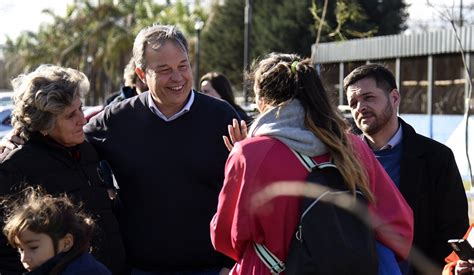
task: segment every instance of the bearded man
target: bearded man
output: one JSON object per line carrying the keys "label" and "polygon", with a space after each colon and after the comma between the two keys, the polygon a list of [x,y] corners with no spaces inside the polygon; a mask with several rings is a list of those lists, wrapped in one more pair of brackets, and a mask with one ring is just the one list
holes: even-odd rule
{"label": "bearded man", "polygon": [[[394,76],[390,70],[379,64],[367,64],[357,68],[344,78],[344,90],[347,96],[352,115],[358,128],[363,132],[361,136],[372,149],[377,158],[390,176],[414,212],[414,245],[439,267],[439,275],[444,264],[444,258],[452,251],[447,243],[448,239],[461,238],[469,225],[467,200],[461,177],[452,152],[449,148],[438,142],[416,133],[414,128],[398,117],[397,112],[401,99]],[[401,268],[403,274],[422,274],[420,270],[416,270],[409,263]]]}

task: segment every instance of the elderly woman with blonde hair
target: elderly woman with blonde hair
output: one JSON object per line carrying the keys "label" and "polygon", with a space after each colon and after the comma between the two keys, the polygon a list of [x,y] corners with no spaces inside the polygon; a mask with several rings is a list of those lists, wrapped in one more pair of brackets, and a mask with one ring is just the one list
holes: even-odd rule
{"label": "elderly woman with blonde hair", "polygon": [[[86,122],[82,109],[81,96],[89,90],[89,81],[84,74],[74,69],[51,65],[42,65],[32,72],[20,75],[12,81],[14,92],[14,110],[12,114],[12,123],[16,133],[25,140],[24,144],[14,149],[6,149],[0,156],[0,196],[15,196],[26,186],[42,186],[46,192],[54,195],[66,193],[77,204],[81,204],[86,212],[91,214],[97,221],[99,232],[92,241],[92,253],[115,274],[122,272],[124,260],[124,251],[117,221],[112,211],[112,202],[109,197],[98,168],[98,156],[95,150],[85,139],[83,128]],[[6,245],[6,238],[0,235],[0,274],[23,273],[20,257],[14,249]]]}

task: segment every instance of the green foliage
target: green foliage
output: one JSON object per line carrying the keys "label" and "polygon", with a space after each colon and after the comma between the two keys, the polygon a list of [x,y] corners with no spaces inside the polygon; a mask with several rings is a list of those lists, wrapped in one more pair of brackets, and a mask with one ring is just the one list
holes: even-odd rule
{"label": "green foliage", "polygon": [[[406,28],[405,22],[407,18],[406,5],[403,0],[386,0],[382,1],[376,0],[338,0],[336,1],[328,0],[328,10],[325,18],[324,18],[321,41],[345,40],[349,39],[399,33]],[[313,0],[311,11],[317,27],[321,22],[321,17],[324,0]]]}
{"label": "green foliage", "polygon": [[360,6],[365,12],[368,18],[367,23],[373,27],[378,26],[377,36],[384,35],[397,34],[406,29],[406,19],[408,18],[408,14],[406,10],[407,6],[402,0],[385,0],[381,2],[377,0],[365,0],[360,2]]}
{"label": "green foliage", "polygon": [[[255,46],[253,56],[261,56],[274,51],[279,52],[297,53],[304,56],[308,56],[311,52],[311,46],[315,37],[315,29],[312,28],[313,20],[309,8],[311,0],[294,0],[278,1],[264,0],[258,2],[258,6],[255,7],[254,20],[254,29],[253,38],[255,42]],[[275,14],[269,18],[268,14]]]}
{"label": "green foliage", "polygon": [[[305,56],[311,55],[311,46],[315,43],[317,30],[320,22],[324,0],[254,0],[250,48],[250,60],[274,51],[281,52],[295,53]],[[321,42],[397,33],[405,28],[404,23],[406,19],[405,5],[402,0],[386,0],[382,1],[374,0],[328,0],[328,8],[323,24]],[[244,22],[244,12],[245,0],[225,0],[222,6],[215,2],[203,33],[202,45],[203,57],[203,72],[210,71],[219,71],[227,75],[237,90],[242,89],[243,71]]]}
{"label": "green foliage", "polygon": [[[311,51],[311,44],[314,39],[315,31],[312,26],[313,20],[309,10],[310,0],[255,0],[254,4],[250,46],[250,60],[274,51],[285,52],[292,52],[307,56]],[[231,81],[236,90],[242,89],[243,75],[244,24],[244,15],[245,1],[239,0],[226,0],[224,6],[215,3],[212,7],[209,19],[203,32],[202,42],[203,58],[203,72],[212,71],[218,71],[224,73]]]}
{"label": "green foliage", "polygon": [[198,1],[192,12],[183,1],[179,0],[172,4],[164,5],[156,4],[154,0],[76,0],[69,5],[65,16],[60,16],[49,10],[42,11],[52,17],[53,23],[41,25],[37,32],[24,32],[16,40],[8,39],[2,48],[8,74],[5,78],[10,79],[20,73],[30,71],[42,63],[51,63],[74,68],[81,70],[88,76],[91,83],[91,89],[86,104],[99,104],[104,97],[118,89],[122,84],[123,69],[129,61],[134,39],[140,29],[155,23],[178,25],[190,39],[194,33],[194,22],[199,18],[207,19]]}
{"label": "green foliage", "polygon": [[[199,0],[196,0],[192,8],[183,0],[168,1],[163,5],[157,4],[155,0],[75,0],[68,8],[64,17],[47,10],[43,12],[51,16],[53,23],[41,25],[37,32],[24,32],[15,40],[9,39],[1,46],[6,66],[7,75],[3,78],[11,78],[22,72],[30,71],[42,63],[52,63],[79,69],[87,74],[91,82],[91,92],[86,104],[99,104],[101,99],[121,86],[123,70],[130,57],[134,38],[140,29],[155,23],[177,25],[187,36],[190,46],[191,60],[194,55],[195,34],[194,25],[198,19],[205,22],[201,38],[201,72],[219,71],[227,75],[237,90],[242,88],[243,73],[244,25],[245,0],[214,0],[209,11],[203,9]],[[316,31],[319,24],[324,0],[254,0],[250,46],[250,60],[274,51],[294,53],[309,57],[316,36]],[[323,24],[321,42],[377,35],[393,34],[405,29],[406,7],[402,0],[328,0],[328,8]]]}
{"label": "green foliage", "polygon": [[366,31],[359,31],[353,30],[349,28],[346,29],[342,27],[347,23],[357,23],[366,21],[367,17],[362,9],[357,2],[349,1],[342,1],[340,0],[336,2],[336,7],[335,12],[337,25],[334,31],[329,34],[328,37],[333,37],[337,36],[341,40],[347,40],[346,34],[351,36],[359,38],[372,36],[373,34],[377,32],[377,27]]}
{"label": "green foliage", "polygon": [[226,0],[224,5],[220,5],[216,2],[212,4],[209,16],[202,33],[201,47],[202,51],[202,72],[213,71],[219,71],[226,75],[233,84],[241,83],[242,81],[244,36],[244,11],[245,1],[237,0]]}

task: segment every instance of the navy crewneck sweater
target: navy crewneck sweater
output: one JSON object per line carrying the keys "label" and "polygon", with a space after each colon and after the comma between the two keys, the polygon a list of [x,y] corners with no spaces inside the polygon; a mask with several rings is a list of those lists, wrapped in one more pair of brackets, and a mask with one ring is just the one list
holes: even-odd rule
{"label": "navy crewneck sweater", "polygon": [[376,157],[382,165],[387,173],[388,173],[392,180],[399,189],[400,185],[400,166],[402,151],[402,143],[400,143],[393,147],[393,148],[375,151],[374,152]]}
{"label": "navy crewneck sweater", "polygon": [[228,153],[221,137],[227,134],[227,125],[238,116],[228,103],[197,93],[190,111],[173,121],[166,122],[152,113],[148,107],[148,92],[137,96],[108,107],[85,127],[88,140],[94,145],[100,155],[110,163],[120,187],[119,195],[124,204],[119,216],[127,257],[133,266],[144,270],[161,271],[193,271],[223,265],[223,256],[214,251],[209,238],[209,224],[216,210],[218,197],[224,179],[224,168]]}

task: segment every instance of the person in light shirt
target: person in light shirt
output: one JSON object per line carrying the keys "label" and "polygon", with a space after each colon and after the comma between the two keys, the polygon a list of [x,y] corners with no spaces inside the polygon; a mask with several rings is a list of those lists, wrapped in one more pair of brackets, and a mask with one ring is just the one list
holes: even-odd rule
{"label": "person in light shirt", "polygon": [[[413,210],[415,228],[414,245],[436,265],[441,273],[441,268],[444,264],[444,259],[450,252],[450,248],[447,243],[448,239],[460,238],[469,226],[467,201],[461,177],[452,152],[448,147],[438,142],[416,133],[415,129],[398,116],[397,112],[401,99],[394,76],[391,71],[379,64],[369,64],[358,67],[344,78],[344,88],[353,117],[358,128],[363,132],[361,139],[368,144]],[[404,264],[401,268],[405,274],[422,272]]]}
{"label": "person in light shirt", "polygon": [[149,91],[106,107],[104,111],[91,119],[84,129],[87,138],[97,150],[100,156],[110,164],[119,185],[118,194],[122,205],[118,216],[131,274],[224,274],[233,263],[230,259],[213,250],[209,237],[208,225],[216,208],[218,195],[224,178],[224,167],[228,152],[221,138],[226,134],[228,124],[238,116],[229,103],[192,91],[193,78],[188,53],[188,44],[183,34],[175,26],[153,25],[140,30],[135,40],[133,50],[137,76],[147,84]]}

